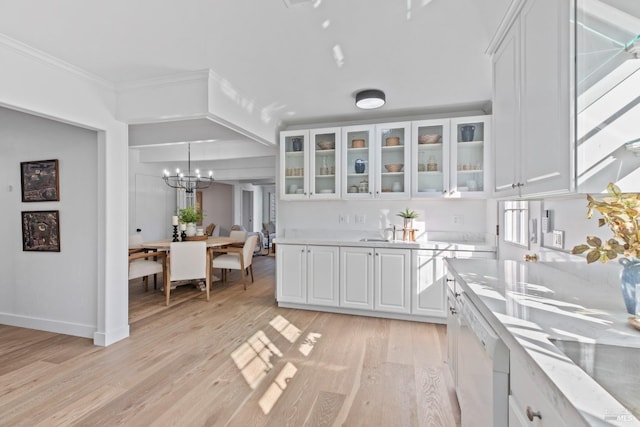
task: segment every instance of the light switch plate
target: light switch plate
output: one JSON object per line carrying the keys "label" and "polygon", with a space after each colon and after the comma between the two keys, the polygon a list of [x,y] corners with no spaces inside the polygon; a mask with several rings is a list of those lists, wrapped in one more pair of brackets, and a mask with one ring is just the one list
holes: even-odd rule
{"label": "light switch plate", "polygon": [[553,246],[557,248],[562,249],[564,248],[564,231],[558,230],[553,230]]}

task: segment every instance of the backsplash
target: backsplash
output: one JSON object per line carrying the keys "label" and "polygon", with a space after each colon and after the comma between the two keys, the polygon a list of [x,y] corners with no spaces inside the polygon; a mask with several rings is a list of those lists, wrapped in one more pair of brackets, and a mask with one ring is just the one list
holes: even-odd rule
{"label": "backsplash", "polygon": [[385,229],[395,226],[398,230],[402,229],[403,219],[395,214],[407,208],[416,211],[420,217],[414,220],[414,228],[418,229],[418,238],[435,240],[430,233],[453,233],[462,241],[486,241],[487,217],[494,215],[487,213],[487,201],[483,200],[383,200],[352,201],[336,200],[325,201],[280,201],[278,205],[278,234],[282,236],[293,237],[294,233],[311,233],[347,235],[378,235]]}

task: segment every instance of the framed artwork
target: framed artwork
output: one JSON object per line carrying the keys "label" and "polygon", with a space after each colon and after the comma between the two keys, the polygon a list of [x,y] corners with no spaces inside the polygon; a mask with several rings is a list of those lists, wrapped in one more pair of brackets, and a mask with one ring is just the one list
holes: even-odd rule
{"label": "framed artwork", "polygon": [[22,202],[60,201],[59,186],[58,159],[53,160],[34,161],[26,162],[21,162],[21,176]]}
{"label": "framed artwork", "polygon": [[60,252],[59,215],[59,211],[22,211],[22,227],[23,251]]}

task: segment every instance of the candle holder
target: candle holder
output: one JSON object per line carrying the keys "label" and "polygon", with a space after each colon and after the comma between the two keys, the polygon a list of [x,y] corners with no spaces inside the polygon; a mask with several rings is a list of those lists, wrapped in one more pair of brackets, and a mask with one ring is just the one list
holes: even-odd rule
{"label": "candle holder", "polygon": [[173,238],[172,242],[178,242],[178,227],[177,225],[173,225]]}
{"label": "candle holder", "polygon": [[185,230],[183,230],[181,234],[181,241],[186,241],[187,235]]}

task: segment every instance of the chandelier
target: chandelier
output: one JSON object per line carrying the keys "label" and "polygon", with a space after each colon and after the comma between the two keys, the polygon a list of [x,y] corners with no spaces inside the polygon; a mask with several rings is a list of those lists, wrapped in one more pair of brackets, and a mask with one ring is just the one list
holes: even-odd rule
{"label": "chandelier", "polygon": [[195,168],[194,175],[191,174],[190,153],[190,142],[188,145],[188,160],[187,173],[186,175],[177,168],[174,175],[170,175],[169,171],[165,169],[163,175],[163,179],[168,186],[173,188],[185,190],[188,193],[193,193],[194,190],[198,190],[208,188],[214,180],[212,171],[209,171],[208,176],[202,177],[199,170]]}

